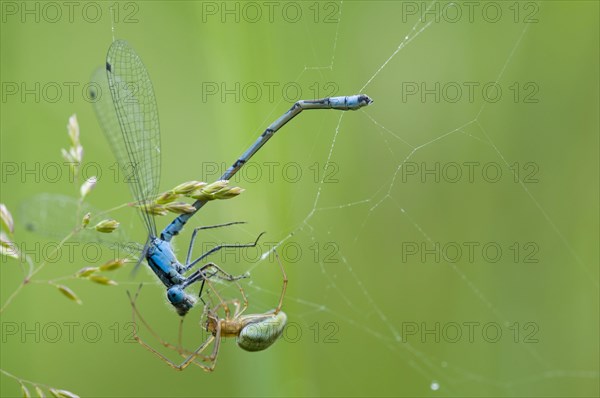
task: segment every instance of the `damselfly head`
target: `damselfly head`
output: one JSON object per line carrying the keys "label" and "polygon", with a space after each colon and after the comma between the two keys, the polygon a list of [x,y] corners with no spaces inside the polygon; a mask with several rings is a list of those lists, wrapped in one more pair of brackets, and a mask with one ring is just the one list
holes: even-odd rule
{"label": "damselfly head", "polygon": [[194,305],[195,301],[192,297],[185,293],[181,287],[177,286],[173,286],[167,290],[167,297],[170,302],[175,308],[177,312],[180,316],[185,316]]}

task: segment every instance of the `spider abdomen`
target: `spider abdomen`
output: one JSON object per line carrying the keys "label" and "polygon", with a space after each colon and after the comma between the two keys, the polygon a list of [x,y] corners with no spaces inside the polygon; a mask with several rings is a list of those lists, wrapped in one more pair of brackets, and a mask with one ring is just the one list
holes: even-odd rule
{"label": "spider abdomen", "polygon": [[261,316],[252,315],[251,317],[243,320],[247,322],[242,328],[237,337],[237,343],[239,347],[247,351],[260,351],[266,349],[276,341],[280,337],[287,322],[287,316],[283,311],[279,311],[276,315],[273,312],[260,315]]}

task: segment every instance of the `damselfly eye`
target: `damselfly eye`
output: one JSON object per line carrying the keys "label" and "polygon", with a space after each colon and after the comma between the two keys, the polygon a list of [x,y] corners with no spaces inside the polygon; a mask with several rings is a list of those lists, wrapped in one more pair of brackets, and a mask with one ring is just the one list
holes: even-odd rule
{"label": "damselfly eye", "polygon": [[186,296],[182,289],[178,287],[173,287],[167,290],[167,297],[170,302],[174,305],[182,303],[185,299]]}

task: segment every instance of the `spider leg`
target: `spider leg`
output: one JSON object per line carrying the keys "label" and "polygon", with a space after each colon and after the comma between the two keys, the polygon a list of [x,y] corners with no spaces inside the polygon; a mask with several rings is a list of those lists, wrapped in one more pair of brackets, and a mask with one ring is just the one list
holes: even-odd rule
{"label": "spider leg", "polygon": [[[235,276],[228,273],[214,263],[211,262],[206,264],[187,278],[182,287],[185,288],[194,283],[201,281],[201,285],[199,293],[199,297],[201,298],[204,287],[205,282],[210,278],[215,276],[222,280],[229,281],[234,281],[248,277],[248,275],[246,274]],[[211,273],[207,273],[206,270],[215,270]]]}
{"label": "spider leg", "polygon": [[240,301],[238,300],[234,300],[234,304],[236,309],[235,311],[234,318],[238,318],[239,317],[244,313],[248,306],[248,300],[246,295],[243,289],[240,284],[236,281],[234,281],[234,282],[238,288],[241,294],[242,300],[242,304],[240,307]]}
{"label": "spider leg", "polygon": [[212,372],[216,365],[221,339],[221,325],[218,319],[216,321],[216,327],[214,336],[212,335],[208,338],[206,342],[211,343],[214,339],[214,344],[212,352],[208,357],[202,357],[202,361],[209,363],[208,366],[202,363],[195,360],[196,358],[208,344],[203,347],[198,347],[202,350],[197,350],[194,354],[186,359],[187,364],[192,363],[207,372]]}
{"label": "spider leg", "polygon": [[[157,332],[153,330],[141,314],[136,304],[138,298],[143,284],[140,284],[136,292],[135,296],[132,297],[129,291],[126,292],[128,296],[132,307],[132,320],[135,326],[134,331],[134,339],[138,340],[137,328],[137,324],[136,319],[138,319],[156,340],[157,340],[165,347],[173,350],[177,350],[177,347],[170,343],[162,339]],[[183,323],[183,317],[180,322],[180,328]]]}
{"label": "spider leg", "polygon": [[279,313],[281,310],[283,302],[284,297],[286,292],[288,281],[287,275],[285,271],[277,251],[274,251],[281,270],[283,277],[283,281],[282,290],[278,305],[274,311],[275,315]]}
{"label": "spider leg", "polygon": [[[188,355],[186,359],[179,364],[175,363],[143,340],[137,333],[137,328],[134,328],[134,339],[145,348],[160,358],[170,366],[177,370],[183,370],[192,363],[213,340],[214,336],[210,336],[199,346],[192,352],[184,350],[181,345],[183,317],[180,321],[179,334],[180,341],[177,347],[163,340],[149,325],[141,315],[135,303],[139,295],[141,288],[141,284],[133,298],[129,291],[127,292],[132,308],[132,315],[133,321],[137,326],[136,318],[139,318],[142,323],[155,338],[165,347],[176,351],[181,355]],[[214,349],[212,354],[216,357]],[[214,363],[211,367],[214,368]],[[204,368],[202,365],[198,364],[200,366]],[[206,371],[213,371],[211,369]]]}
{"label": "spider leg", "polygon": [[225,319],[227,320],[231,319],[230,314],[230,310],[228,304],[228,302],[224,301],[212,284],[209,280],[205,280],[210,290],[214,293],[217,298],[219,302],[212,310],[209,310],[208,315],[209,319],[211,316],[215,322],[219,325],[219,320],[215,316],[217,313],[219,308],[223,308],[225,315]]}
{"label": "spider leg", "polygon": [[[219,308],[223,308],[225,315],[225,320],[229,320],[236,319],[245,311],[248,306],[248,300],[246,295],[243,289],[237,280],[233,280],[232,282],[235,283],[241,294],[243,304],[240,304],[240,300],[236,299],[228,300],[224,300],[217,290],[213,285],[210,280],[206,279],[206,283],[217,298],[218,299],[218,303],[215,307],[208,311],[210,316],[211,315],[214,317],[218,312]],[[235,310],[232,318],[231,315],[230,304],[234,304]],[[214,322],[218,321],[219,319],[213,318]]]}

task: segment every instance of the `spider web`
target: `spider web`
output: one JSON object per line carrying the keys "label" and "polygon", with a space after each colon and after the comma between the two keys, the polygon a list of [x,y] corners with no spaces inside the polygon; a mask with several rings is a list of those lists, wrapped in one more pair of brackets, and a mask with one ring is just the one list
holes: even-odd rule
{"label": "spider web", "polygon": [[[598,392],[597,298],[598,298],[597,249],[591,250],[581,242],[591,238],[574,233],[582,217],[598,221],[583,201],[581,212],[573,206],[573,200],[549,200],[563,191],[554,187],[569,180],[578,167],[569,165],[578,158],[550,144],[552,134],[559,134],[545,120],[549,107],[539,111],[534,104],[523,104],[524,84],[539,78],[535,73],[548,66],[546,64],[528,67],[526,64],[539,62],[540,33],[554,3],[524,2],[535,8],[520,8],[519,24],[512,21],[497,24],[488,21],[453,23],[446,21],[444,12],[453,2],[415,2],[417,14],[402,13],[402,3],[369,3],[390,11],[385,16],[358,2],[331,2],[337,6],[325,36],[307,21],[293,26],[295,41],[286,55],[303,61],[284,78],[294,82],[338,82],[336,95],[369,94],[376,102],[358,112],[308,111],[280,132],[253,161],[271,157],[299,161],[305,171],[315,171],[316,181],[293,183],[281,179],[253,184],[242,178],[238,185],[248,189],[240,198],[224,204],[209,204],[210,209],[190,221],[190,226],[216,224],[233,220],[249,220],[249,224],[231,229],[208,231],[199,239],[210,248],[210,242],[254,242],[258,231],[268,231],[255,257],[240,261],[229,250],[209,259],[236,273],[249,272],[251,279],[243,284],[253,313],[273,308],[280,293],[281,275],[274,271],[274,249],[282,256],[290,282],[283,308],[291,324],[304,335],[294,352],[293,362],[276,350],[266,351],[284,365],[311,368],[315,382],[312,395],[592,395]],[[433,93],[421,100],[422,82],[430,89],[436,81],[491,82],[505,89],[501,105],[480,99],[456,103],[433,100]],[[505,174],[500,184],[484,181],[479,173],[474,184],[462,179],[457,184],[412,174],[415,169],[474,161],[497,164]],[[478,257],[474,261],[421,257],[423,244],[429,250],[438,243],[469,242],[500,244],[506,253],[497,264]],[[251,110],[259,119],[237,123],[227,120],[227,127],[248,131],[246,123],[254,123],[254,129],[213,157],[220,161],[240,154],[287,106],[284,97],[268,105],[268,112]],[[472,343],[464,336],[456,343],[419,333],[438,324],[462,325],[469,322],[500,325],[504,337],[498,343],[484,340],[479,329]],[[157,304],[159,315],[153,319],[148,301],[165,304],[163,286],[144,288],[140,306],[151,324],[171,338],[176,322],[163,322],[168,310]],[[180,174],[182,166],[163,164],[164,184],[186,180]],[[220,352],[219,367],[234,366],[244,360],[233,349]],[[530,161],[539,164],[542,184],[531,184],[523,166]],[[533,241],[540,251],[539,263],[523,263],[525,245]],[[149,66],[157,64],[148,54],[143,56],[156,85],[160,110],[163,79]],[[342,368],[347,375],[346,389],[331,384],[332,369]],[[188,322],[185,332],[186,348],[193,348],[198,322]],[[537,9],[540,23],[523,23],[525,10]],[[540,72],[540,98],[555,82]],[[528,322],[537,327],[536,342],[526,341]],[[219,284],[223,297],[235,297],[235,287]],[[237,104],[219,104],[228,115],[238,115]],[[177,153],[170,136],[163,148],[163,154]],[[565,161],[566,178],[552,176],[560,171],[553,166]],[[290,257],[289,247],[303,250],[299,262]],[[420,253],[407,257],[406,246],[416,244]],[[180,260],[189,239],[178,238]],[[207,130],[230,134],[219,122]],[[215,57],[225,52],[210,49],[211,41],[201,43]],[[416,81],[419,94],[403,97]],[[517,254],[510,249],[516,240],[519,249],[519,262],[511,258]],[[575,184],[568,186],[582,196],[588,192]],[[574,136],[559,142],[564,145],[579,143]],[[226,68],[227,62],[211,59],[216,68]],[[118,280],[128,289],[140,281]],[[597,172],[585,175],[597,187]],[[198,179],[197,169],[190,170],[188,179]],[[516,81],[520,101],[512,101]],[[511,327],[518,322],[518,342]],[[557,47],[573,45],[572,41],[556,43]],[[144,279],[158,285],[153,274]],[[547,144],[550,158],[542,158]]]}
{"label": "spider web", "polygon": [[[316,319],[334,320],[342,329],[347,327],[364,332],[364,341],[357,340],[347,344],[346,348],[363,343],[380,346],[379,355],[385,350],[422,377],[420,393],[439,390],[446,394],[525,394],[540,386],[584,382],[594,386],[599,378],[597,368],[570,366],[549,358],[546,346],[516,342],[511,346],[489,344],[488,348],[475,348],[489,354],[473,354],[473,347],[460,346],[474,362],[457,360],[454,350],[419,341],[412,343],[402,335],[405,320],[434,321],[436,316],[448,322],[454,318],[441,316],[434,303],[429,304],[434,315],[417,315],[402,308],[421,298],[410,296],[418,292],[409,287],[411,277],[423,284],[420,293],[439,288],[446,296],[461,295],[454,303],[470,302],[471,307],[463,312],[451,310],[456,319],[483,319],[506,327],[532,314],[515,310],[514,304],[506,304],[482,271],[461,263],[442,260],[427,272],[398,269],[412,264],[399,262],[400,253],[391,238],[378,242],[384,231],[395,234],[398,241],[409,240],[399,235],[406,233],[413,239],[434,245],[443,236],[453,238],[452,233],[435,227],[437,222],[445,223],[444,213],[434,212],[441,217],[435,220],[415,200],[403,180],[406,164],[438,157],[441,150],[457,151],[457,158],[464,159],[463,149],[475,145],[487,154],[482,158],[498,162],[514,179],[518,192],[511,188],[511,198],[530,210],[529,217],[553,235],[552,239],[573,266],[570,271],[588,294],[596,295],[598,287],[597,274],[581,256],[539,196],[510,165],[515,161],[503,148],[508,144],[496,135],[504,133],[497,126],[499,119],[511,116],[491,109],[495,104],[478,102],[453,120],[435,123],[424,120],[420,126],[410,115],[408,123],[400,117],[408,114],[399,109],[395,115],[385,115],[377,111],[378,104],[392,100],[401,108],[400,92],[385,91],[386,78],[403,79],[393,75],[403,73],[407,64],[425,61],[416,57],[431,57],[432,62],[438,61],[430,51],[417,52],[418,46],[434,46],[436,40],[452,44],[444,35],[450,32],[451,25],[434,23],[448,3],[433,1],[424,6],[427,18],[417,16],[400,27],[394,27],[388,34],[399,39],[368,78],[354,83],[358,89],[348,94],[365,93],[375,98],[375,104],[357,114],[340,114],[330,134],[321,131],[316,143],[330,142],[323,166],[335,162],[340,151],[348,149],[342,141],[356,139],[343,134],[355,123],[359,123],[368,140],[375,140],[388,167],[363,173],[377,180],[345,202],[322,177],[314,190],[312,207],[294,226],[281,232],[274,246],[261,254],[264,261],[274,249],[283,248],[289,242],[298,239],[306,246],[320,242],[344,228],[352,228],[336,255],[340,263],[332,265],[323,261],[305,269],[323,290],[317,289],[318,295],[307,293],[300,288],[289,293],[285,300],[287,308],[293,307],[293,317],[308,326]],[[500,43],[494,57],[484,66],[486,80],[506,87],[509,81],[519,79],[513,67],[527,59],[526,46],[531,46],[533,23],[516,25],[495,44]],[[331,53],[329,64],[306,65],[295,80],[300,81],[312,72],[324,75],[349,66],[339,61],[338,52],[346,36],[339,32],[344,25],[344,9],[353,5],[341,2],[335,34],[331,36]],[[503,349],[526,364],[526,369],[516,366],[515,371],[482,369],[477,363],[485,358],[504,363]],[[274,298],[279,294],[277,289],[267,289],[264,284],[252,282],[248,285],[251,298],[266,293]],[[352,218],[352,223],[337,228],[328,224],[344,217]],[[368,253],[378,252],[377,258],[389,259],[388,264],[370,263]],[[253,276],[265,263],[258,262],[246,269]],[[367,361],[376,362],[382,358],[361,351]],[[364,163],[372,152],[360,156]],[[362,183],[345,180],[340,185]],[[438,283],[439,274],[445,278],[445,283]],[[377,274],[376,282],[371,278],[367,274]],[[453,159],[451,154],[437,159]],[[543,10],[542,3],[531,3]],[[447,126],[438,131],[438,124]],[[508,283],[507,274],[502,279]]]}
{"label": "spider web", "polygon": [[[363,49],[363,42],[384,35],[389,49],[369,54],[369,72],[357,71],[348,86],[340,87],[340,94],[369,94],[376,103],[356,113],[304,115],[284,130],[291,141],[303,133],[305,119],[317,117],[320,124],[309,157],[322,171],[315,185],[293,184],[289,194],[256,202],[249,207],[259,214],[242,231],[241,243],[254,240],[257,223],[274,239],[245,269],[252,277],[245,287],[254,313],[272,308],[280,292],[280,276],[272,270],[272,250],[282,255],[291,282],[283,305],[295,327],[315,338],[314,345],[302,344],[308,349],[328,353],[318,371],[326,373],[331,366],[358,358],[379,367],[380,379],[369,373],[369,394],[376,383],[401,372],[418,381],[405,391],[400,386],[394,393],[425,394],[438,391],[450,395],[554,393],[556,386],[598,385],[598,367],[576,361],[578,354],[556,358],[544,337],[556,343],[564,339],[558,325],[546,319],[551,308],[533,302],[529,307],[501,292],[490,279],[499,278],[502,289],[520,294],[523,300],[534,301],[536,296],[549,294],[543,289],[528,291],[546,271],[540,268],[524,270],[523,253],[517,262],[503,258],[499,265],[481,260],[463,261],[403,259],[402,242],[433,246],[440,242],[471,241],[500,243],[506,252],[512,244],[554,245],[562,260],[570,264],[568,276],[591,297],[598,295],[597,271],[580,255],[569,236],[546,208],[543,193],[528,181],[522,170],[512,168],[515,161],[526,162],[533,155],[512,150],[513,127],[523,134],[541,134],[536,124],[527,128],[502,122],[527,104],[499,107],[494,102],[477,100],[452,108],[453,104],[429,100],[402,101],[403,89],[397,82],[474,79],[503,87],[508,93],[513,82],[525,83],[535,77],[515,67],[528,60],[528,47],[535,45],[536,23],[485,24],[455,24],[444,22],[442,13],[451,2],[420,3],[421,10],[396,26],[385,21],[377,33],[360,30],[355,11],[346,19],[354,4],[340,1],[335,23],[321,47],[308,24],[304,24],[307,63],[294,75],[292,81],[331,80],[352,66],[352,57],[365,57],[365,53],[354,53],[351,44]],[[441,183],[407,183],[406,167],[474,160],[497,164],[510,178],[510,184],[454,184],[454,190],[438,189]],[[500,325],[505,336],[498,342],[486,341],[478,334],[473,342],[460,341],[441,344],[429,335],[406,335],[407,325],[423,329],[470,323]],[[499,234],[476,217],[483,217],[490,208],[503,213],[510,221]],[[282,98],[262,120],[257,121],[256,132],[276,118],[285,104]],[[278,213],[285,221],[271,219],[268,201],[288,203],[289,213]],[[297,245],[304,251],[299,264],[285,257],[286,246]],[[521,228],[518,213],[540,228],[525,234],[514,231]],[[329,243],[336,247],[332,257],[320,255],[314,261],[309,248],[327,249]],[[338,164],[341,176],[337,184],[327,183],[329,165]],[[538,328],[533,343],[523,338],[525,324]],[[486,192],[516,203],[516,209],[508,210]],[[468,35],[476,27],[490,37],[478,42]],[[249,210],[243,208],[228,217],[247,219]],[[208,234],[215,242],[232,240],[229,230],[217,238]],[[468,50],[456,40],[467,40],[475,49]],[[511,327],[516,323],[521,330],[517,340]],[[419,198],[439,195],[441,203]],[[223,285],[225,298],[236,293]],[[550,238],[536,235],[540,230],[550,231]],[[473,75],[456,69],[469,66]],[[338,344],[323,345],[329,336]],[[527,3],[543,11],[543,3]],[[228,264],[226,253],[216,261]],[[469,54],[481,49],[488,56]],[[448,62],[449,74],[439,73]],[[380,392],[390,393],[389,381]],[[271,142],[263,152],[275,151]],[[444,46],[461,54],[444,52]],[[277,181],[279,189],[290,182]],[[298,156],[292,152],[286,156],[292,160]],[[466,222],[472,229],[457,227]],[[417,63],[423,71],[409,67]],[[248,145],[255,135],[248,135]]]}

